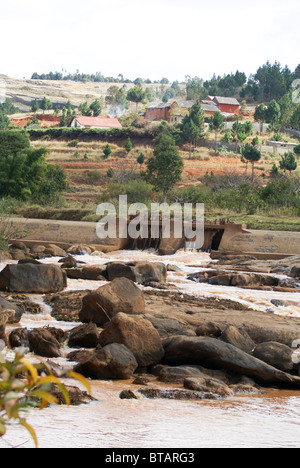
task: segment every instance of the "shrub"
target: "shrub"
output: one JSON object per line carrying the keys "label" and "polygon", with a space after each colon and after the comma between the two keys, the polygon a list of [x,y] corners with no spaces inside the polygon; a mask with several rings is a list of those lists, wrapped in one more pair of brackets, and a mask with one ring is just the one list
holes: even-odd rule
{"label": "shrub", "polygon": [[298,145],[294,147],[294,153],[298,156],[300,156],[300,145]]}
{"label": "shrub", "polygon": [[200,185],[198,186],[188,186],[174,191],[170,196],[171,202],[188,203],[192,203],[194,204],[199,203],[203,203],[207,201],[209,197],[209,192],[204,186]]}
{"label": "shrub", "polygon": [[78,140],[74,140],[70,141],[67,145],[69,147],[77,147],[79,142]]}
{"label": "shrub", "polygon": [[125,188],[125,192],[128,198],[128,203],[132,204],[135,203],[142,203],[146,204],[150,202],[151,201],[153,197],[152,192],[152,186],[146,183],[145,181],[141,180],[134,180],[129,182],[123,187]]}

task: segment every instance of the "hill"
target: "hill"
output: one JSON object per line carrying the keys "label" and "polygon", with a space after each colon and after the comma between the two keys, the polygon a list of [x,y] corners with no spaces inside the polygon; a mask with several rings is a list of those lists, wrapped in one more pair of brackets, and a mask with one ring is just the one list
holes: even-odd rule
{"label": "hill", "polygon": [[[19,108],[22,113],[26,112],[30,112],[32,103],[36,98],[39,102],[45,97],[52,102],[53,108],[57,105],[64,107],[69,100],[73,106],[77,107],[82,103],[86,101],[89,103],[99,98],[107,96],[109,87],[115,85],[121,88],[125,83],[95,82],[85,82],[58,80],[21,79],[9,77],[0,74],[0,80],[4,81],[6,90],[6,97],[10,99],[15,106]],[[159,83],[143,84],[143,89],[149,88],[154,91],[161,90],[161,87],[168,88],[169,84],[162,85]],[[133,83],[126,83],[126,91],[135,86]],[[135,103],[132,108],[135,109]],[[108,111],[105,108],[103,112]]]}

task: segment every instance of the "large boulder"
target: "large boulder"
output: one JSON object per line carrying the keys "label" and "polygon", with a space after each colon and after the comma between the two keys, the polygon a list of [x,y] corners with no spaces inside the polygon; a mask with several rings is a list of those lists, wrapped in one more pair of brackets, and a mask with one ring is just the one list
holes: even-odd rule
{"label": "large boulder", "polygon": [[227,325],[220,335],[220,340],[225,341],[223,342],[229,343],[246,352],[251,354],[255,347],[255,343],[250,337],[246,331],[242,329],[238,329],[238,328],[232,325]]}
{"label": "large boulder", "polygon": [[286,373],[252,356],[236,347],[215,338],[207,337],[191,337],[180,336],[171,338],[164,343],[165,351],[164,361],[168,364],[173,365],[192,364],[214,369],[222,369],[253,378],[258,384],[267,385],[276,385],[288,388],[300,388],[300,378]]}
{"label": "large boulder", "polygon": [[11,348],[22,347],[29,347],[28,337],[29,335],[29,331],[25,328],[16,328],[10,332],[8,339],[9,340],[9,344]]}
{"label": "large boulder", "polygon": [[11,264],[6,266],[0,273],[0,289],[6,291],[22,293],[32,293],[41,294],[62,291],[66,285],[66,281],[64,273],[57,265],[47,264],[34,264],[27,263],[18,265]]}
{"label": "large boulder", "polygon": [[86,353],[84,357],[74,368],[75,371],[89,378],[101,380],[114,379],[121,380],[125,379],[126,380],[132,377],[138,366],[138,364],[133,354],[125,345],[117,343],[112,343],[102,348],[100,345],[92,352]]}
{"label": "large boulder", "polygon": [[107,276],[109,281],[112,281],[117,278],[125,278],[129,279],[134,282],[136,282],[136,277],[134,271],[133,266],[134,265],[121,262],[112,262],[107,265]]}
{"label": "large boulder", "polygon": [[276,342],[264,342],[266,343],[261,343],[255,346],[255,348],[253,352],[253,356],[269,364],[274,367],[287,372],[292,370],[294,366],[292,357],[293,351],[291,348],[284,344]]}
{"label": "large boulder", "polygon": [[60,343],[56,338],[51,332],[51,331],[46,328],[36,328],[30,331],[28,335],[29,347],[31,351],[40,356],[45,357],[53,358],[61,356],[60,347]]}
{"label": "large boulder", "polygon": [[92,323],[87,323],[74,328],[70,332],[68,340],[68,346],[71,347],[95,348],[97,346],[99,338],[99,333],[96,324]]}
{"label": "large boulder", "polygon": [[265,274],[260,273],[246,272],[231,272],[219,270],[215,270],[206,271],[190,274],[187,278],[191,280],[200,282],[204,282],[215,285],[229,286],[258,289],[259,288],[271,288],[279,286],[279,280],[277,277]]}
{"label": "large boulder", "polygon": [[161,283],[165,283],[167,278],[167,266],[163,263],[159,262],[155,262],[139,261],[141,262],[131,263],[113,262],[107,265],[107,274],[109,281],[111,281],[116,278],[125,277],[137,283],[142,284],[156,282]]}
{"label": "large boulder", "polygon": [[66,254],[65,250],[64,250],[55,244],[48,244],[46,247],[44,252],[46,256],[65,257],[66,255]]}
{"label": "large boulder", "polygon": [[159,334],[150,321],[142,316],[132,316],[122,313],[118,313],[107,325],[100,335],[99,342],[102,346],[112,343],[119,343],[123,344],[132,351],[140,367],[145,367],[156,364],[161,360],[164,354],[164,351]]}
{"label": "large boulder", "polygon": [[79,314],[79,320],[83,322],[95,322],[99,327],[103,325],[116,315],[119,312],[123,312],[127,314],[143,314],[145,310],[145,302],[143,293],[134,282],[126,278],[117,278],[83,297],[82,304],[82,308]]}
{"label": "large boulder", "polygon": [[158,262],[137,262],[134,267],[134,271],[136,276],[136,281],[139,283],[145,283],[152,282],[165,283],[167,279],[167,267],[164,263]]}
{"label": "large boulder", "polygon": [[71,279],[81,279],[99,281],[105,281],[106,279],[106,267],[101,265],[86,265],[84,266],[78,266],[74,268],[73,267],[69,268],[64,268],[62,265],[62,267],[66,273],[67,277]]}

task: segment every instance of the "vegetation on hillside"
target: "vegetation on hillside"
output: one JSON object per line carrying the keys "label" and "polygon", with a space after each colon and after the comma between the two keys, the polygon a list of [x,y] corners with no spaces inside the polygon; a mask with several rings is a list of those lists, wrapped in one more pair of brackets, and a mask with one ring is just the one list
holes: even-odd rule
{"label": "vegetation on hillside", "polygon": [[24,200],[38,201],[40,203],[48,203],[67,189],[67,180],[63,170],[57,165],[49,165],[46,161],[46,156],[47,152],[45,148],[33,149],[30,145],[30,141],[27,134],[19,131],[0,131],[0,197],[9,197]]}
{"label": "vegetation on hillside", "polygon": [[[53,106],[47,97],[32,102],[33,110],[52,111],[55,116],[60,116],[60,126],[45,129],[40,127],[35,116],[26,127],[26,131],[10,127],[9,115],[16,110],[9,98],[0,106],[0,195],[11,212],[21,210],[20,206],[34,205],[42,217],[47,216],[47,206],[51,206],[55,217],[68,216],[94,220],[94,203],[100,200],[115,200],[118,194],[127,194],[131,203],[138,201],[189,200],[205,202],[208,214],[227,212],[230,216],[272,216],[276,214],[299,217],[298,176],[299,145],[291,152],[277,156],[261,152],[266,139],[298,141],[296,137],[292,139],[283,133],[286,127],[300,129],[300,105],[295,97],[295,80],[300,77],[300,66],[292,71],[276,62],[272,64],[267,62],[248,78],[241,71],[204,81],[198,77],[186,77],[185,83],[169,82],[166,77],[156,82],[157,88],[149,87],[150,81],[138,78],[132,83],[121,75],[110,81],[106,96],[84,101],[76,108],[69,100],[63,109]],[[235,96],[256,104],[256,111],[252,120],[237,117],[231,126],[225,128],[226,119],[219,111],[212,117],[204,116],[198,101],[208,95]],[[164,102],[173,99],[194,99],[196,104],[180,123],[174,124],[146,122],[138,113],[138,106],[143,106],[149,101],[159,99]],[[94,129],[72,128],[68,126],[77,111],[83,115],[100,115],[107,108],[125,113],[120,119],[124,128],[112,129]],[[108,82],[101,74],[83,75],[78,72],[74,75],[52,73],[40,76],[34,74],[33,79],[39,79]],[[203,159],[205,160],[206,175],[190,176]],[[228,159],[227,165],[215,172],[217,157]],[[263,125],[258,133],[253,130],[253,122],[268,123],[268,132]],[[73,210],[72,194],[84,201]],[[239,171],[235,172],[236,159],[240,161]],[[89,205],[88,199],[91,194],[93,202]],[[135,113],[129,103],[135,104]],[[45,213],[41,213],[42,206],[46,207]],[[129,82],[135,86],[127,88]],[[205,132],[204,123],[209,125]],[[55,148],[59,151],[54,157]]]}

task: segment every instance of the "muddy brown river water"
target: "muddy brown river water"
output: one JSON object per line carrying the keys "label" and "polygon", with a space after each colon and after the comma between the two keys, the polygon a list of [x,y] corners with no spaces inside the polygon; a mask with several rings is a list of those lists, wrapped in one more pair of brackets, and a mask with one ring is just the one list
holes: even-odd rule
{"label": "muddy brown river water", "polygon": [[[240,395],[219,400],[199,401],[151,400],[140,394],[137,400],[121,400],[119,396],[120,390],[131,389],[137,394],[138,387],[127,381],[93,381],[92,386],[92,394],[98,400],[78,407],[52,406],[42,411],[30,410],[27,418],[37,432],[40,448],[278,448],[300,448],[300,392],[271,390],[259,395]],[[201,296],[211,296],[235,300],[263,311],[272,308],[275,314],[300,317],[300,293],[280,293],[255,291],[206,285],[187,281],[186,274],[206,267],[211,258],[206,253],[179,252],[173,257],[158,257],[152,252],[117,252],[106,256],[81,256],[80,260],[96,264],[105,263],[111,260],[134,260],[163,261],[178,267],[179,271],[169,273],[168,280],[184,293]],[[31,327],[49,325],[68,329],[78,324],[55,322],[51,316],[51,309],[43,303],[42,297],[31,295],[31,299],[44,305],[43,314],[37,316],[23,315],[21,326]],[[25,430],[12,426],[4,438],[0,439],[0,448],[16,447],[29,448],[34,446]],[[99,287],[99,282],[68,280],[68,289],[94,289]],[[286,306],[274,308],[270,299],[281,299]],[[153,381],[149,385],[158,386],[157,382]],[[61,357],[57,362],[64,364]]]}

